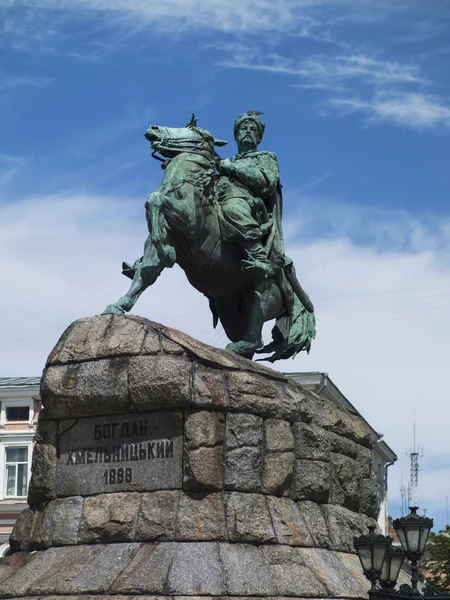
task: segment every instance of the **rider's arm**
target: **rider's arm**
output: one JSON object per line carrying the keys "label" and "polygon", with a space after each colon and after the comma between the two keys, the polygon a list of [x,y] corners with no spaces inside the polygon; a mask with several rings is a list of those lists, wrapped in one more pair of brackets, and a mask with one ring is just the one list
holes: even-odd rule
{"label": "rider's arm", "polygon": [[234,162],[233,164],[236,176],[257,196],[264,199],[272,195],[275,191],[277,187],[279,179],[279,175],[278,164],[275,155],[267,153],[262,153],[258,155]]}

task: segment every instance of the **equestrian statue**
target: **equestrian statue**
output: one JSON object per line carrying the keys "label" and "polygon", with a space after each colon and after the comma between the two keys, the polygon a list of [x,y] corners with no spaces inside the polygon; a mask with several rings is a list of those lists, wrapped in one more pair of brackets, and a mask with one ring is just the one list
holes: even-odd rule
{"label": "equestrian statue", "polygon": [[[282,198],[278,164],[275,154],[257,149],[263,137],[265,126],[257,110],[238,115],[234,125],[234,135],[239,152],[230,159],[221,160],[214,148],[226,145],[198,126],[194,114],[185,128],[174,128],[151,125],[144,135],[152,147],[154,157],[160,160],[165,171],[162,183],[149,197],[145,205],[149,234],[145,243],[143,256],[131,265],[123,262],[123,273],[133,280],[129,291],[115,303],[108,306],[102,314],[123,314],[131,310],[144,290],[153,284],[163,270],[177,263],[184,271],[190,283],[208,298],[215,328],[220,321],[231,343],[226,346],[228,350],[250,359],[256,354],[272,354],[264,360],[272,361],[294,357],[302,350],[309,352],[315,333],[314,306],[297,279],[293,263],[285,254],[281,223],[282,213]],[[263,323],[275,319],[271,341],[266,347],[262,338]]]}

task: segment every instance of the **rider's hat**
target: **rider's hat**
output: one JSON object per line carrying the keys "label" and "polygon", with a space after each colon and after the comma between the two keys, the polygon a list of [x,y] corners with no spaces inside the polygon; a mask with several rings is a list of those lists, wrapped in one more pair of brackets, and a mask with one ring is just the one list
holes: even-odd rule
{"label": "rider's hat", "polygon": [[265,123],[261,121],[258,115],[264,114],[258,111],[249,110],[247,113],[243,113],[238,116],[234,124],[234,135],[236,139],[237,132],[244,121],[251,120],[257,125],[259,134],[259,143],[262,139],[264,133],[265,127]]}

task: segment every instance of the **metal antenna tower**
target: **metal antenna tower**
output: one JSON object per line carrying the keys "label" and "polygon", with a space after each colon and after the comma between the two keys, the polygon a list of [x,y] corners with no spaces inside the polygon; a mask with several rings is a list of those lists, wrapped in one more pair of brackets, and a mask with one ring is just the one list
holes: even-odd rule
{"label": "metal antenna tower", "polygon": [[446,486],[446,525],[449,526],[449,479],[447,475]]}
{"label": "metal antenna tower", "polygon": [[407,514],[407,499],[409,495],[409,490],[407,490],[404,484],[403,473],[401,475],[401,484],[400,488],[401,502],[401,513],[403,517]]}
{"label": "metal antenna tower", "polygon": [[[408,498],[410,506],[418,506],[418,487],[419,465],[419,448],[416,448],[416,424],[414,418],[413,431],[413,446],[412,451],[409,452],[410,462],[410,474],[409,491]],[[420,455],[423,456],[423,448]]]}

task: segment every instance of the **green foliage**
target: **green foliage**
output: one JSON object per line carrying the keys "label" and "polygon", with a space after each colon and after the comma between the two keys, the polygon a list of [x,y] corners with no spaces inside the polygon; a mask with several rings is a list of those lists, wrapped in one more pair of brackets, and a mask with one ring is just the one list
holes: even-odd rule
{"label": "green foliage", "polygon": [[450,588],[450,526],[446,524],[446,527],[437,533],[431,533],[429,538],[423,563],[422,571],[429,582],[438,587],[446,589]]}

